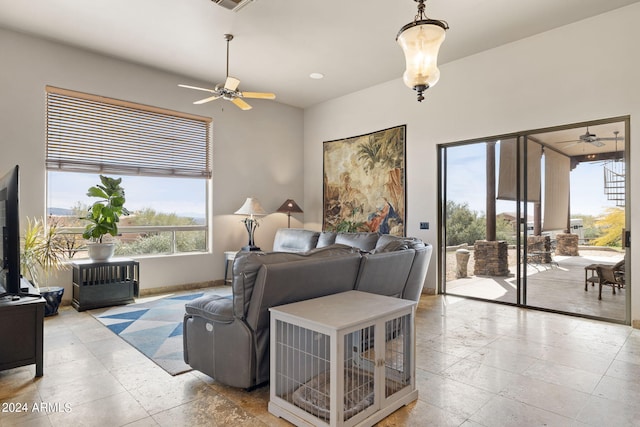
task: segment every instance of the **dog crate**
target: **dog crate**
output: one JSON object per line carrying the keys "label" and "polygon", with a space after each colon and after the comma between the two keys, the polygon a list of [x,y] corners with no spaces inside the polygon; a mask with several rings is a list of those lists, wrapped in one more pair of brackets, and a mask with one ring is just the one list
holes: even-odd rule
{"label": "dog crate", "polygon": [[271,308],[270,363],[270,393],[269,412],[300,426],[355,426],[372,425],[419,396],[415,384],[415,341],[414,320],[415,302],[357,291],[342,293]]}
{"label": "dog crate", "polygon": [[79,311],[115,305],[133,303],[139,295],[139,263],[131,259],[113,258],[105,261],[77,260],[72,262],[73,291],[72,306]]}

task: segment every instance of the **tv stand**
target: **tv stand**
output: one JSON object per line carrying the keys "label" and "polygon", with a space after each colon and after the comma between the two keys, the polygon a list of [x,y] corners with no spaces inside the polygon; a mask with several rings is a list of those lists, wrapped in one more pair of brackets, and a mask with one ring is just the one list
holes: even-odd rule
{"label": "tv stand", "polygon": [[26,284],[28,288],[27,293],[11,294],[0,297],[0,370],[4,370],[32,364],[36,365],[35,377],[43,376],[43,330],[45,301],[35,289],[26,280],[22,279],[21,287]]}

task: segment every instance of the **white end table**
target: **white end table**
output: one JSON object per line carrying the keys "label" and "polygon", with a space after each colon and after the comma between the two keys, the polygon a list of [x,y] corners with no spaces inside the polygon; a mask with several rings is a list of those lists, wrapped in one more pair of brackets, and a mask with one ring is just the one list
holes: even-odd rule
{"label": "white end table", "polygon": [[415,382],[415,336],[414,319],[416,302],[358,291],[349,291],[271,308],[270,341],[270,391],[269,412],[300,426],[354,426],[373,425],[399,408],[417,399],[418,395]]}

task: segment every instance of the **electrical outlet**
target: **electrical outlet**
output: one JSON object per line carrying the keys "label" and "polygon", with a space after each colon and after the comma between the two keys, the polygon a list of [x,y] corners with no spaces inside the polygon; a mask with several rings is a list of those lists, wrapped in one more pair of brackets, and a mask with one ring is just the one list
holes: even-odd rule
{"label": "electrical outlet", "polygon": [[429,222],[420,222],[420,229],[425,230],[429,229]]}

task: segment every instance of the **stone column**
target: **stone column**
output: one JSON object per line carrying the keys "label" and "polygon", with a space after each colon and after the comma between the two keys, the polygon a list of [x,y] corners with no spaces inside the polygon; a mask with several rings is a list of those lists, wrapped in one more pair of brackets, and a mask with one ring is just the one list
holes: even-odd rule
{"label": "stone column", "polygon": [[566,233],[556,234],[557,247],[556,248],[556,255],[569,256],[579,256],[578,245],[578,235],[574,234]]}
{"label": "stone column", "polygon": [[[549,236],[527,236],[527,252],[530,257],[536,256],[535,261],[536,261],[542,264],[548,264],[552,262],[551,249],[551,242]],[[534,254],[537,252],[539,254]]]}
{"label": "stone column", "polygon": [[475,242],[474,247],[474,274],[482,276],[509,276],[508,261],[508,246],[506,241],[492,241],[480,240]]}

